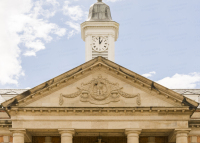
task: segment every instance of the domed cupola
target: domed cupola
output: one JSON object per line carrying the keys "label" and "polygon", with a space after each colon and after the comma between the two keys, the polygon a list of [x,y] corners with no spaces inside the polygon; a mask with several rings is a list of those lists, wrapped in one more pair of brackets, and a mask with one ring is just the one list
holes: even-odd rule
{"label": "domed cupola", "polygon": [[103,4],[102,0],[98,0],[98,2],[94,4],[90,7],[89,14],[87,21],[112,21],[111,13],[110,11],[110,7],[104,3]]}

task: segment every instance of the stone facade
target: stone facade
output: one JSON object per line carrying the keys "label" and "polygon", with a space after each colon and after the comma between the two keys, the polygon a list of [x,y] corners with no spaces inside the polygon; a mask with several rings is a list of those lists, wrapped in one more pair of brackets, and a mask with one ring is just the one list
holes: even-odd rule
{"label": "stone facade", "polygon": [[199,105],[198,100],[199,95],[197,90],[172,90],[162,86],[113,62],[114,60],[114,50],[115,42],[118,37],[119,24],[111,20],[110,8],[100,0],[90,8],[90,20],[81,24],[82,38],[86,43],[86,60],[87,62],[69,71],[47,81],[29,90],[0,90],[0,93],[4,101],[1,105],[0,114],[0,142],[7,143],[13,142],[14,143],[77,143],[145,143],[198,143],[200,138],[200,116],[198,108]]}
{"label": "stone facade", "polygon": [[33,142],[37,142],[37,137],[43,138],[44,142],[51,142],[53,137],[61,138],[54,141],[55,142],[75,142],[74,136],[78,140],[85,140],[90,137],[98,141],[99,133],[103,142],[114,142],[114,138],[118,138],[122,141],[133,142],[146,142],[150,143],[157,142],[173,142],[182,143],[193,142],[199,138],[198,121],[191,118],[199,118],[198,111],[198,103],[178,93],[164,87],[149,80],[110,61],[101,57],[98,57],[74,69],[48,81],[32,89],[26,91],[2,103],[3,108],[1,113],[6,113],[10,116],[5,118],[1,130],[3,142],[9,141],[7,135],[14,143]]}

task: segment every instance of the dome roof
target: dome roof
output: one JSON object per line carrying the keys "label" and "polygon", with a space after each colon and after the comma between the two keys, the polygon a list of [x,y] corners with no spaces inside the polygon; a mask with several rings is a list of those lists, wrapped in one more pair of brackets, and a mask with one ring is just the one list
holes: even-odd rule
{"label": "dome roof", "polygon": [[102,0],[98,0],[98,2],[94,4],[90,7],[89,14],[87,21],[112,21],[111,13],[110,11],[110,7],[104,3],[103,4]]}

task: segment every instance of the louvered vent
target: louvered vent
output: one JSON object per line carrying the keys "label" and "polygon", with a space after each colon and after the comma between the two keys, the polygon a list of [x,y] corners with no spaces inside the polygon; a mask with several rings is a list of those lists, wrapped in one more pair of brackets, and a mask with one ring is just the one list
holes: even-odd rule
{"label": "louvered vent", "polygon": [[108,50],[107,50],[103,52],[99,52],[92,50],[92,59],[97,58],[95,57],[101,56],[107,59],[108,59]]}

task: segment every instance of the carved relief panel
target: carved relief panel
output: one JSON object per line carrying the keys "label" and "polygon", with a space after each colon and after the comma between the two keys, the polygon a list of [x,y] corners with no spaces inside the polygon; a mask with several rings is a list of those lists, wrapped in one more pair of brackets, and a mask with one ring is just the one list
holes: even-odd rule
{"label": "carved relief panel", "polygon": [[74,98],[79,96],[81,102],[88,102],[92,104],[101,105],[108,104],[111,102],[116,102],[120,101],[120,98],[121,96],[125,98],[136,98],[136,102],[138,106],[139,105],[141,104],[140,94],[136,94],[136,95],[129,94],[123,91],[123,87],[119,87],[119,84],[117,83],[113,83],[106,79],[107,78],[102,78],[102,76],[101,75],[96,78],[92,79],[91,81],[86,83],[82,83],[81,87],[77,87],[77,92],[70,94],[61,93],[60,95],[59,104],[63,106],[64,100],[63,98]]}

